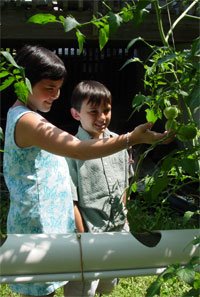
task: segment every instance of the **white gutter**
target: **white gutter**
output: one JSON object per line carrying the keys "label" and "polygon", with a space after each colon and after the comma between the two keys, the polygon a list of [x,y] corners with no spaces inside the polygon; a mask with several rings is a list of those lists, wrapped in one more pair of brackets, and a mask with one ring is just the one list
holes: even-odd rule
{"label": "white gutter", "polygon": [[[186,230],[173,230],[159,231],[148,237],[141,235],[140,241],[130,233],[121,232],[90,234],[92,233],[72,234],[55,234],[51,235],[43,234],[10,234],[0,249],[0,283],[35,282],[66,280],[73,280],[90,279],[114,277],[128,277],[138,275],[144,275],[159,274],[169,265],[175,263],[185,264],[190,260],[192,256],[199,256],[199,247],[191,243],[200,233],[198,229],[190,229]],[[147,245],[143,244],[147,241]]]}

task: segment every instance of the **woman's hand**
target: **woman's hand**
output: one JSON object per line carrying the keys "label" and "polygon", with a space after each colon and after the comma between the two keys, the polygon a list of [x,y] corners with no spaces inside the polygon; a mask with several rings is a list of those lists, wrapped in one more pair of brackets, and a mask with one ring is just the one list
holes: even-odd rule
{"label": "woman's hand", "polygon": [[151,130],[153,123],[147,123],[137,126],[130,134],[130,143],[137,144],[145,143],[146,144],[152,144],[156,142],[162,142],[167,144],[168,143],[172,141],[173,137],[174,136],[169,135],[169,133],[170,132],[166,131],[163,133],[159,133]]}

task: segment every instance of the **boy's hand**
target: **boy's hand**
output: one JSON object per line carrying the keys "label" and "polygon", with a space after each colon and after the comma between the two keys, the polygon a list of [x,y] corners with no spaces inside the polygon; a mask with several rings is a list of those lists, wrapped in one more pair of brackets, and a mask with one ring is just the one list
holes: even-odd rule
{"label": "boy's hand", "polygon": [[152,123],[146,123],[138,126],[130,133],[130,142],[132,142],[132,139],[135,143],[133,144],[141,144],[143,143],[148,144],[152,144],[156,142],[162,142],[167,144],[168,143],[172,141],[173,137],[170,136],[167,130],[163,133],[159,133],[151,130],[151,129],[153,125]]}

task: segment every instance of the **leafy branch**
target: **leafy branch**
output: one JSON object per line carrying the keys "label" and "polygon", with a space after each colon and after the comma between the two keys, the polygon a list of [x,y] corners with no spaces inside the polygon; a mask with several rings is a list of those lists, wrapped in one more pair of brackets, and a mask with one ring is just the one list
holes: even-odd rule
{"label": "leafy branch", "polygon": [[[1,60],[0,65],[0,76],[1,82],[0,87],[0,91],[3,91],[12,85],[14,86],[14,90],[19,100],[20,100],[24,103],[26,103],[27,102],[28,94],[32,93],[32,89],[30,81],[25,77],[25,73],[24,68],[18,65],[11,54],[7,51],[0,51]],[[2,128],[0,126],[0,140],[4,141],[4,136]],[[2,152],[4,150],[0,149],[1,153]]]}
{"label": "leafy branch", "polygon": [[[162,10],[165,8],[159,5],[159,0],[140,0],[136,2],[132,0],[132,3],[124,2],[124,7],[117,13],[113,13],[111,7],[107,3],[103,2],[108,11],[105,15],[99,13],[100,17],[94,15],[91,20],[83,23],[78,22],[73,16],[69,15],[65,17],[61,15],[57,17],[51,14],[44,14],[40,13],[32,16],[28,19],[28,23],[32,23],[44,25],[48,23],[61,23],[66,33],[72,30],[75,30],[80,52],[82,52],[86,37],[81,31],[84,27],[92,25],[96,27],[98,31],[99,38],[99,42],[100,50],[102,50],[107,43],[111,34],[115,32],[119,27],[126,23],[131,22],[136,26],[140,25],[144,21],[145,17],[149,12],[149,10],[145,8],[149,5],[153,5],[155,9],[158,27],[161,39],[164,46],[169,46],[168,40],[174,29],[178,24],[184,17],[188,16],[187,12],[191,10],[197,3],[198,5],[198,0],[194,0],[185,10],[174,22],[170,27],[166,35],[163,28],[162,17]],[[170,6],[170,2],[166,2],[166,6]],[[194,18],[196,18],[200,20],[199,16]]]}
{"label": "leafy branch", "polygon": [[2,91],[9,87],[10,87],[13,83],[15,92],[21,102],[25,103],[27,102],[28,92],[32,93],[32,89],[30,81],[26,77],[24,68],[18,65],[11,54],[7,51],[0,51],[0,56],[1,54],[2,58],[0,65],[0,70],[1,68],[0,74],[0,78],[4,80],[2,82],[1,80],[0,91]]}
{"label": "leafy branch", "polygon": [[[191,287],[190,291],[185,295],[183,296],[199,296],[200,284],[199,276],[197,272],[194,270],[198,269],[199,263],[199,257],[192,257],[192,258],[187,264],[183,266],[179,264],[172,264],[160,274],[157,278],[148,288],[146,294],[146,296],[151,297],[160,295],[161,287],[169,280],[175,279],[177,278],[181,281],[187,284]],[[200,237],[197,241],[196,239],[196,244],[199,244]]]}

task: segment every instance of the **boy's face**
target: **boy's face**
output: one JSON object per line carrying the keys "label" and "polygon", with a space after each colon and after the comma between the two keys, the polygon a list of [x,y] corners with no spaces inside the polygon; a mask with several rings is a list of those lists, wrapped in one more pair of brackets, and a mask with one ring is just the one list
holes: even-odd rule
{"label": "boy's face", "polygon": [[80,111],[75,110],[74,108],[71,109],[72,115],[76,120],[79,120],[84,130],[85,130],[94,138],[98,138],[102,137],[105,130],[108,126],[110,124],[111,118],[111,104],[103,102],[103,100],[102,100],[100,105],[99,106],[88,103],[88,99],[87,99],[83,101]]}

